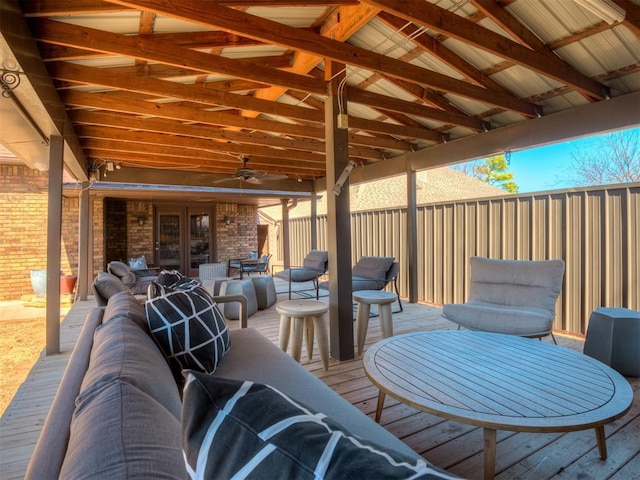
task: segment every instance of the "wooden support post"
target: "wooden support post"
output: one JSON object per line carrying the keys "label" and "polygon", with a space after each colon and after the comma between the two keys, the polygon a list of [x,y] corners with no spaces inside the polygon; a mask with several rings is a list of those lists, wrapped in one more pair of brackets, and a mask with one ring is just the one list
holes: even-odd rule
{"label": "wooden support post", "polygon": [[83,301],[87,300],[89,286],[89,282],[93,277],[92,260],[89,255],[89,245],[91,218],[90,213],[89,182],[82,182],[82,190],[80,198],[79,225],[79,230],[78,234],[79,238],[78,267],[78,280],[77,287],[79,300]]}
{"label": "wooden support post", "polygon": [[416,172],[409,169],[407,172],[407,247],[408,281],[409,289],[409,303],[418,303],[418,266],[417,227],[417,176]]}
{"label": "wooden support post", "polygon": [[325,73],[328,84],[328,97],[325,102],[325,117],[327,189],[327,228],[329,261],[330,337],[331,355],[338,360],[346,360],[354,358],[353,311],[352,307],[351,240],[349,182],[348,177],[339,190],[339,195],[334,192],[337,180],[349,164],[348,145],[348,128],[338,128],[338,116],[347,114],[345,92],[338,89],[340,80],[344,78],[344,66],[327,61],[325,67]]}
{"label": "wooden support post", "polygon": [[47,244],[47,277],[46,300],[46,355],[60,354],[60,277],[61,267],[62,203],[63,154],[64,144],[62,137],[53,135],[50,139],[49,160],[48,211]]}

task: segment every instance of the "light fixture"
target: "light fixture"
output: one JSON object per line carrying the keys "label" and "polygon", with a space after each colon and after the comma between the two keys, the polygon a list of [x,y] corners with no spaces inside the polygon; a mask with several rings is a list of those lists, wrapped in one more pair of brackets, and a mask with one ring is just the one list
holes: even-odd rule
{"label": "light fixture", "polygon": [[145,223],[148,217],[147,205],[143,202],[134,201],[131,205],[132,210],[133,214],[136,218],[139,226],[143,226]]}
{"label": "light fixture", "polygon": [[578,4],[610,25],[621,22],[623,21],[626,15],[626,11],[614,2],[611,0],[573,0]]}
{"label": "light fixture", "polygon": [[225,216],[223,220],[223,223],[227,225],[230,225],[233,221],[231,217],[227,216]]}

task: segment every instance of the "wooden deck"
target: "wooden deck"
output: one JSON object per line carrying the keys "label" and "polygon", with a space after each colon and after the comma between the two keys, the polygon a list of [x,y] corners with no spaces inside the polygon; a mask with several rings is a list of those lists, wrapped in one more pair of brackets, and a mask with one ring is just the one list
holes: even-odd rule
{"label": "wooden deck", "polygon": [[[594,430],[566,433],[545,434],[498,432],[496,479],[598,479],[628,480],[640,477],[640,378],[630,378],[634,393],[634,405],[627,415],[605,427],[609,457],[607,461],[599,460]],[[39,359],[0,421],[0,478],[5,480],[22,478],[77,335],[88,310],[95,306],[95,301],[76,302],[61,327],[61,355]],[[382,417],[382,424],[428,460],[466,478],[479,479],[483,477],[482,429],[436,417],[416,410],[387,397]],[[316,349],[312,360],[308,360],[303,350],[303,365],[367,415],[374,417],[378,392],[363,373],[361,355],[350,361],[340,362],[330,359],[329,371],[323,371]],[[404,303],[405,312],[394,314],[394,334],[433,329],[454,329],[454,325],[442,317],[438,307]],[[249,326],[256,328],[273,341],[277,343],[279,319],[274,307],[256,314],[249,319]],[[381,338],[379,323],[374,317],[370,323],[365,348]],[[562,346],[581,351],[583,342],[575,338],[555,335]],[[237,328],[238,321],[230,321],[230,328]]]}

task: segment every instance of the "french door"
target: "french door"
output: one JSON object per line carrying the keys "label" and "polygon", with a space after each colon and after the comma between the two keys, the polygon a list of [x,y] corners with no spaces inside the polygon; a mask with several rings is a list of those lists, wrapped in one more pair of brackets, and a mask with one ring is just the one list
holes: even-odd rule
{"label": "french door", "polygon": [[156,239],[155,243],[156,255],[156,264],[163,269],[175,269],[188,276],[198,276],[200,264],[209,263],[213,257],[212,247],[214,243],[213,238],[213,209],[209,208],[158,206],[156,210]]}

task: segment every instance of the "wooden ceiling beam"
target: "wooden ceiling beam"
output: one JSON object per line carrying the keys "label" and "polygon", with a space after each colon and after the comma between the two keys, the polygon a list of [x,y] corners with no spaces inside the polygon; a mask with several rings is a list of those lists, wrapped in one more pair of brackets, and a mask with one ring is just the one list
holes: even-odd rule
{"label": "wooden ceiling beam", "polygon": [[158,145],[172,146],[211,152],[234,154],[238,157],[245,155],[257,155],[267,157],[275,155],[283,159],[288,159],[306,162],[313,162],[323,168],[325,161],[325,155],[297,150],[279,149],[263,146],[236,143],[218,142],[200,138],[171,135],[158,133],[134,131],[115,128],[92,126],[83,126],[76,129],[79,137],[130,142],[144,143]]}
{"label": "wooden ceiling beam", "polygon": [[115,55],[122,55],[179,67],[187,66],[202,73],[229,75],[252,81],[263,82],[267,77],[272,85],[278,85],[288,88],[321,94],[325,93],[324,82],[305,76],[265,67],[175,46],[169,43],[159,42],[150,35],[148,39],[142,37],[132,38],[128,36],[39,18],[34,29],[34,38],[40,41],[75,47],[80,46]]}
{"label": "wooden ceiling beam", "polygon": [[144,118],[144,122],[139,116],[127,115],[115,113],[84,110],[70,111],[70,117],[75,124],[84,125],[93,125],[177,135],[188,136],[228,143],[238,143],[324,153],[325,145],[323,141],[309,138],[291,138],[269,135],[259,132],[240,132],[214,128],[204,125],[188,124],[160,118]]}
{"label": "wooden ceiling beam", "polygon": [[[242,166],[240,159],[236,156],[232,156],[219,153],[180,147],[106,139],[87,138],[82,141],[84,147],[90,150],[101,150],[105,152],[120,152],[132,154],[144,154],[184,159],[192,159],[206,161],[215,161],[230,165],[235,164],[237,169]],[[258,168],[275,173],[286,173],[281,170],[294,168],[302,170],[312,170],[316,172],[324,171],[323,165],[319,165],[315,162],[307,162],[299,160],[291,160],[270,156],[251,155],[251,168]],[[107,153],[106,158],[113,158]]]}
{"label": "wooden ceiling beam", "polygon": [[[269,135],[258,132],[239,132],[212,128],[208,126],[180,123],[170,120],[158,118],[145,118],[142,122],[139,116],[84,110],[70,111],[70,117],[75,124],[84,125],[94,125],[186,136],[215,140],[228,143],[230,142],[314,152],[325,154],[325,145],[323,141],[316,139],[296,137],[290,138]],[[403,152],[412,150],[409,143],[398,140],[391,140],[382,142],[375,138],[362,135],[350,135],[351,141],[350,155],[377,160],[381,159],[381,154],[371,147],[381,148]]]}
{"label": "wooden ceiling beam", "polygon": [[[510,92],[481,71],[448,48],[442,44],[440,40],[425,33],[411,38],[411,41],[420,46],[424,51],[429,53],[445,63],[467,79],[466,80],[494,91],[500,92],[511,95]],[[409,37],[416,34],[419,28],[413,24],[407,26],[407,21],[385,12],[381,12],[378,16],[381,20],[395,30],[402,28],[402,35]]]}
{"label": "wooden ceiling beam", "polygon": [[[349,136],[349,145],[366,145],[371,147],[406,152],[412,151],[418,149],[409,142],[386,136],[378,136],[360,135],[350,131]],[[304,95],[299,92],[289,91],[288,95],[317,109],[324,109],[324,105],[322,101],[313,96]]]}
{"label": "wooden ceiling beam", "polygon": [[[165,15],[212,28],[219,28],[238,33],[269,43],[283,46],[320,57],[386,74],[479,101],[532,116],[540,114],[539,107],[522,101],[512,96],[490,91],[444,75],[361,48],[356,47],[318,35],[226,7],[212,6],[204,11],[196,0],[183,0],[182,2],[169,4],[160,0],[107,0],[113,3]],[[429,4],[422,0],[418,3]]]}
{"label": "wooden ceiling beam", "polygon": [[94,108],[110,111],[164,118],[188,122],[193,122],[219,126],[261,131],[289,135],[314,138],[324,138],[324,129],[320,127],[310,127],[256,118],[247,118],[242,116],[178,106],[167,103],[150,102],[142,100],[124,92],[98,92],[92,93],[68,90],[60,92],[62,100],[67,104],[79,107]]}
{"label": "wooden ceiling beam", "polygon": [[[30,0],[24,3],[23,12],[26,17],[61,16],[80,15],[106,13],[114,13],[132,10],[128,8],[94,0],[75,0],[71,1],[49,0]],[[271,7],[276,6],[331,6],[356,5],[360,2],[356,0],[305,0],[302,2],[294,0],[207,0],[211,3],[227,6],[267,6]]]}
{"label": "wooden ceiling beam", "polygon": [[424,118],[465,127],[475,131],[484,131],[490,128],[489,124],[475,118],[438,109],[427,107],[418,103],[410,102],[356,88],[349,87],[347,95],[350,102],[362,104],[375,108],[379,108],[405,114],[413,115]]}
{"label": "wooden ceiling beam", "polygon": [[[340,42],[344,42],[379,13],[379,9],[361,3],[354,6],[343,6],[336,9],[325,21],[320,29],[320,35],[331,38]],[[287,70],[300,74],[308,74],[322,62],[322,58],[315,55],[304,52],[295,52],[294,61],[292,67]],[[259,98],[276,100],[287,90],[279,87],[274,87],[260,91],[255,94]]]}
{"label": "wooden ceiling beam", "polygon": [[364,2],[380,8],[404,19],[436,31],[518,64],[557,81],[571,86],[582,93],[601,100],[609,97],[610,93],[608,87],[597,82],[575,70],[554,54],[544,54],[526,47],[501,35],[484,28],[469,20],[429,2],[422,0],[363,0]]}
{"label": "wooden ceiling beam", "polygon": [[265,100],[257,99],[251,96],[241,95],[210,89],[204,89],[199,85],[185,84],[147,77],[117,73],[110,69],[104,69],[63,62],[58,62],[47,65],[51,77],[56,79],[115,88],[126,91],[137,92],[155,96],[184,100],[214,106],[220,105],[236,109],[243,109],[280,116],[306,120],[321,123],[325,120],[323,113],[312,109]]}

